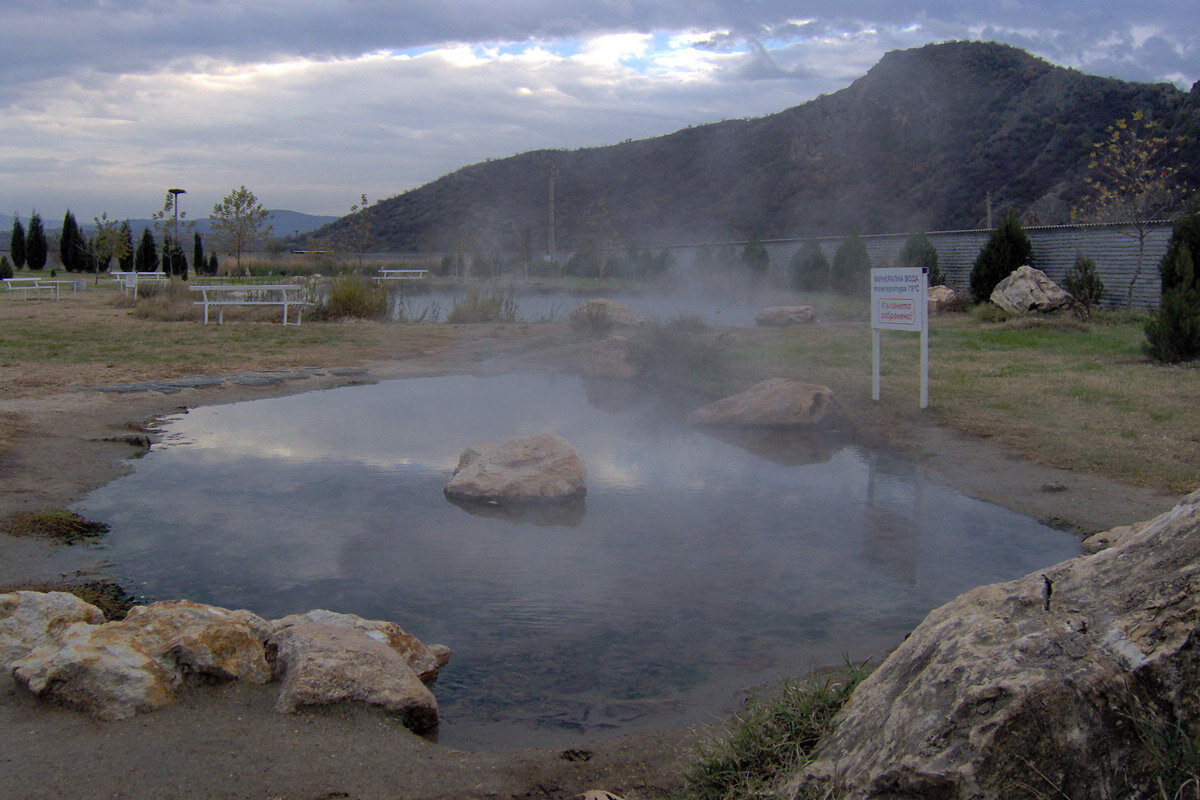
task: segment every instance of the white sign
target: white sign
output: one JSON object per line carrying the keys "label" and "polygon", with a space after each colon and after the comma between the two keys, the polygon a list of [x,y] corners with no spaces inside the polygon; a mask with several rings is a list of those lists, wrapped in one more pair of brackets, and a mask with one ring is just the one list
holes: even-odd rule
{"label": "white sign", "polygon": [[890,329],[916,331],[923,330],[927,324],[928,291],[926,270],[918,267],[901,267],[897,268],[880,268],[871,270],[872,286],[871,296],[872,314],[872,327],[879,329]]}
{"label": "white sign", "polygon": [[897,267],[871,269],[871,298],[873,365],[873,399],[880,400],[881,347],[880,330],[897,330],[919,332],[921,336],[920,381],[920,409],[928,408],[928,274],[924,267]]}

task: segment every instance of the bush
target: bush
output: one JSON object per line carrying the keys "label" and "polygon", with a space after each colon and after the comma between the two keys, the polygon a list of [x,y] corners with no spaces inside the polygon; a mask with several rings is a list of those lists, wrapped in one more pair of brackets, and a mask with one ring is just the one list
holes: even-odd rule
{"label": "bush", "polygon": [[478,286],[471,286],[466,295],[455,298],[447,317],[447,322],[459,324],[466,323],[501,322],[515,321],[517,317],[517,304],[515,293],[511,288],[505,289],[498,288],[490,291],[481,291]]}
{"label": "bush", "polygon": [[939,255],[936,249],[925,233],[917,233],[909,236],[899,255],[899,266],[917,266],[926,268],[928,275],[928,286],[944,285],[945,281],[945,276],[939,265]]}
{"label": "bush", "polygon": [[723,373],[726,363],[726,353],[718,338],[704,321],[697,317],[683,316],[666,323],[651,323],[640,327],[630,344],[628,358],[640,375],[665,383],[684,384],[717,380]]}
{"label": "bush", "polygon": [[1078,253],[1072,269],[1066,276],[1064,282],[1064,289],[1072,295],[1082,308],[1085,316],[1090,316],[1092,308],[1098,304],[1104,292],[1104,284],[1096,272],[1094,261]]}
{"label": "bush", "polygon": [[835,254],[830,273],[831,289],[840,294],[855,296],[864,296],[868,294],[871,263],[864,242],[855,232],[844,239]]}
{"label": "bush", "polygon": [[825,291],[829,288],[830,278],[830,265],[818,241],[814,239],[805,242],[793,257],[789,266],[791,285],[796,291],[819,292]]}
{"label": "bush", "polygon": [[1010,213],[993,232],[974,263],[970,278],[970,290],[973,301],[979,303],[988,301],[995,286],[1020,266],[1033,264],[1032,246],[1016,216]]}
{"label": "bush", "polygon": [[1200,260],[1200,199],[1193,202],[1183,216],[1176,221],[1168,248],[1160,265],[1162,296],[1158,313],[1146,324],[1146,352],[1156,360],[1168,363],[1175,363],[1192,360],[1200,356],[1200,281],[1197,277],[1196,265]]}
{"label": "bush", "polygon": [[11,263],[7,255],[0,256],[0,279],[12,278],[14,275],[14,271]]}
{"label": "bush", "polygon": [[319,319],[331,320],[345,318],[379,319],[388,317],[388,298],[385,289],[359,277],[347,275],[333,278],[328,297],[318,308],[315,316]]}

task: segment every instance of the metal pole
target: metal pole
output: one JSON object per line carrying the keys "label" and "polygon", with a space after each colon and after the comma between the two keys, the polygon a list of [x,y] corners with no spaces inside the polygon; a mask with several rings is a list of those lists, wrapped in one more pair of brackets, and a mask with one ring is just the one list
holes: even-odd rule
{"label": "metal pole", "polygon": [[[179,214],[178,205],[178,196],[187,191],[179,188],[173,188],[168,190],[173,197],[172,203],[174,211],[174,226],[173,239],[175,247],[181,249],[178,238],[178,218]],[[172,255],[170,262],[173,266],[174,259]]]}

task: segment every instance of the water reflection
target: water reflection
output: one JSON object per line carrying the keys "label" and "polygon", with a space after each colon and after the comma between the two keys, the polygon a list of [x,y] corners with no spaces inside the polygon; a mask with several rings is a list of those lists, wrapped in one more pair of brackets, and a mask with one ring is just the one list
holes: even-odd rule
{"label": "water reflection", "polygon": [[[153,598],[185,597],[276,617],[317,607],[395,621],[425,641],[445,643],[456,652],[435,689],[444,715],[440,740],[456,747],[564,743],[581,736],[689,723],[729,712],[743,687],[832,663],[878,655],[895,644],[929,610],[974,585],[1022,575],[1077,553],[1076,540],[1016,514],[964,497],[906,464],[853,446],[805,441],[783,457],[690,430],[682,420],[701,400],[664,397],[562,376],[512,375],[405,380],[197,410],[168,422],[169,441],[137,463],[135,472],[89,495],[79,510],[113,528],[102,547],[130,587]],[[559,433],[583,452],[589,476],[587,503],[558,521],[500,518],[465,511],[445,501],[442,490],[467,443],[542,432]]]}

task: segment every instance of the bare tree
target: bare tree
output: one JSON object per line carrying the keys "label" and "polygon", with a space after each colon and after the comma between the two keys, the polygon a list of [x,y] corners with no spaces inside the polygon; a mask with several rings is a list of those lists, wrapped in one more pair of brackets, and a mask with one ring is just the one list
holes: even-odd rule
{"label": "bare tree", "polygon": [[267,221],[271,215],[258,201],[254,194],[243,185],[228,194],[218,203],[214,205],[210,218],[213,234],[219,245],[229,252],[234,252],[238,271],[242,273],[241,256],[253,243],[270,237],[274,230]]}

